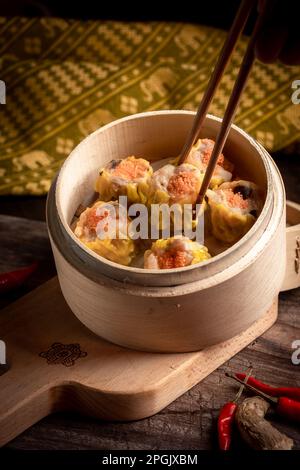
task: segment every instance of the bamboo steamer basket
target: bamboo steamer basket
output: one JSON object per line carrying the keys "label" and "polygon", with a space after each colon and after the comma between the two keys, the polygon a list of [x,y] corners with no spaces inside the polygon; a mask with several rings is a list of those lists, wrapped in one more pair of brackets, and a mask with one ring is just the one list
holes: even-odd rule
{"label": "bamboo steamer basket", "polygon": [[[194,113],[186,111],[159,111],[134,115],[113,122],[99,129],[81,142],[72,152],[63,165],[49,192],[47,207],[48,228],[61,288],[66,301],[73,312],[84,325],[102,338],[122,346],[146,351],[161,352],[185,352],[199,350],[224,341],[244,331],[267,311],[277,297],[283,283],[286,267],[285,191],[278,169],[265,149],[238,127],[232,126],[224,152],[236,166],[241,177],[255,182],[265,193],[264,207],[256,223],[240,241],[224,252],[201,264],[172,270],[156,271],[121,266],[97,255],[80,243],[71,230],[70,225],[79,204],[87,205],[93,196],[93,187],[100,167],[112,159],[122,158],[129,155],[142,156],[153,162],[178,155],[193,121]],[[208,114],[201,136],[215,138],[222,120]]]}

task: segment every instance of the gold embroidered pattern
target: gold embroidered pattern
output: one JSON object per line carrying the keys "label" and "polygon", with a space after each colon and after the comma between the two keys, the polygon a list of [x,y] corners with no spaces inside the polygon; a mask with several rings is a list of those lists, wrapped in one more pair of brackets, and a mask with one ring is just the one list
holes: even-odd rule
{"label": "gold embroidered pattern", "polygon": [[[0,151],[0,194],[45,194],[53,177],[69,152],[86,136],[101,126],[121,117],[138,112],[161,109],[185,109],[194,110],[198,106],[225,37],[225,32],[202,26],[176,23],[130,23],[106,21],[91,21],[85,22],[52,18],[33,19],[17,18],[10,20],[0,17],[0,77],[7,85],[7,104],[1,106]],[[300,105],[293,105],[291,101],[291,82],[300,77],[300,68],[289,68],[279,64],[265,65],[256,62],[234,122],[259,140],[269,150],[277,150],[296,141],[300,136]],[[244,37],[239,43],[209,111],[219,116],[223,115],[247,42]]]}

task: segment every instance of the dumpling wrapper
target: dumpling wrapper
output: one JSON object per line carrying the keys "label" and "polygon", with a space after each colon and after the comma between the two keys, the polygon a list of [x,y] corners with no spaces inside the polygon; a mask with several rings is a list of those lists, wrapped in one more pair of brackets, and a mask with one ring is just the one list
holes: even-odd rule
{"label": "dumpling wrapper", "polygon": [[[75,235],[79,238],[82,243],[97,254],[111,261],[128,266],[135,255],[135,245],[133,240],[128,237],[128,226],[130,219],[125,215],[116,201],[108,202],[98,201],[82,212],[74,230]],[[111,238],[109,229],[116,227],[115,238]],[[100,231],[102,235],[100,239]]]}
{"label": "dumpling wrapper", "polygon": [[198,196],[202,180],[202,176],[199,170],[195,166],[185,163],[178,166],[168,163],[153,173],[149,186],[148,204],[155,204],[166,203],[170,205],[177,203],[181,205],[186,204],[194,204]]}
{"label": "dumpling wrapper", "polygon": [[224,183],[215,190],[207,190],[208,205],[210,210],[210,219],[212,234],[220,241],[231,244],[235,243],[240,239],[248,232],[255,222],[261,209],[262,203],[259,194],[258,187],[253,183],[243,180],[239,180],[228,183]]}
{"label": "dumpling wrapper", "polygon": [[144,255],[144,265],[145,269],[171,269],[183,267],[203,262],[211,257],[206,247],[183,236],[179,236],[177,237],[173,237],[166,239],[162,239],[155,241],[152,245],[151,249],[146,251]]}
{"label": "dumpling wrapper", "polygon": [[149,189],[149,184],[153,171],[150,163],[146,160],[142,158],[137,158],[133,156],[126,157],[128,158],[117,160],[113,160],[100,170],[95,186],[95,190],[99,193],[100,199],[107,202],[113,199],[117,199],[120,195],[127,196],[129,203],[146,203]]}
{"label": "dumpling wrapper", "polygon": [[[189,163],[195,166],[199,169],[201,173],[205,173],[209,160],[211,156],[214,145],[214,141],[210,139],[204,138],[206,139],[199,139],[196,143],[192,148],[186,160],[186,163]],[[210,183],[210,187],[214,188],[218,186],[224,182],[229,182],[232,178],[232,173],[234,168],[233,164],[226,159],[223,154],[220,154],[218,158],[216,166],[212,177]]]}

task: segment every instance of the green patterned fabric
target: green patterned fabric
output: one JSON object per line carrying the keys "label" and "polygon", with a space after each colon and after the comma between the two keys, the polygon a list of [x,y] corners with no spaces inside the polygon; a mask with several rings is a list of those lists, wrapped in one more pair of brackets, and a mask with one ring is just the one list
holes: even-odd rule
{"label": "green patterned fabric", "polygon": [[[6,104],[0,106],[1,117],[0,140],[0,194],[45,194],[49,188],[51,180],[70,151],[86,136],[100,126],[120,117],[143,111],[163,109],[195,109],[199,103],[225,37],[225,32],[207,27],[185,24],[163,23],[131,23],[92,21],[87,22],[50,18],[36,19],[15,18],[11,19],[0,18],[0,78],[5,81],[7,89]],[[276,64],[268,66],[257,63],[253,70],[236,117],[235,123],[250,133],[269,150],[278,150],[296,141],[300,135],[300,105],[291,104],[292,81],[300,78],[300,67],[291,68]],[[210,110],[215,115],[222,116],[246,45],[246,39],[241,39]]]}

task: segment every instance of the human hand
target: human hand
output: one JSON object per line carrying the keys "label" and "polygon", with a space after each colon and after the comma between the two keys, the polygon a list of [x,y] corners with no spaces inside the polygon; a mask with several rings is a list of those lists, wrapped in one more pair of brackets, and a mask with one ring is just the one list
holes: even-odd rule
{"label": "human hand", "polygon": [[271,63],[279,60],[283,63],[289,65],[300,65],[300,31],[299,0],[294,1],[290,0],[259,0],[258,5],[258,10],[259,14],[265,13],[265,20],[256,43],[255,52],[258,59],[265,63]]}

